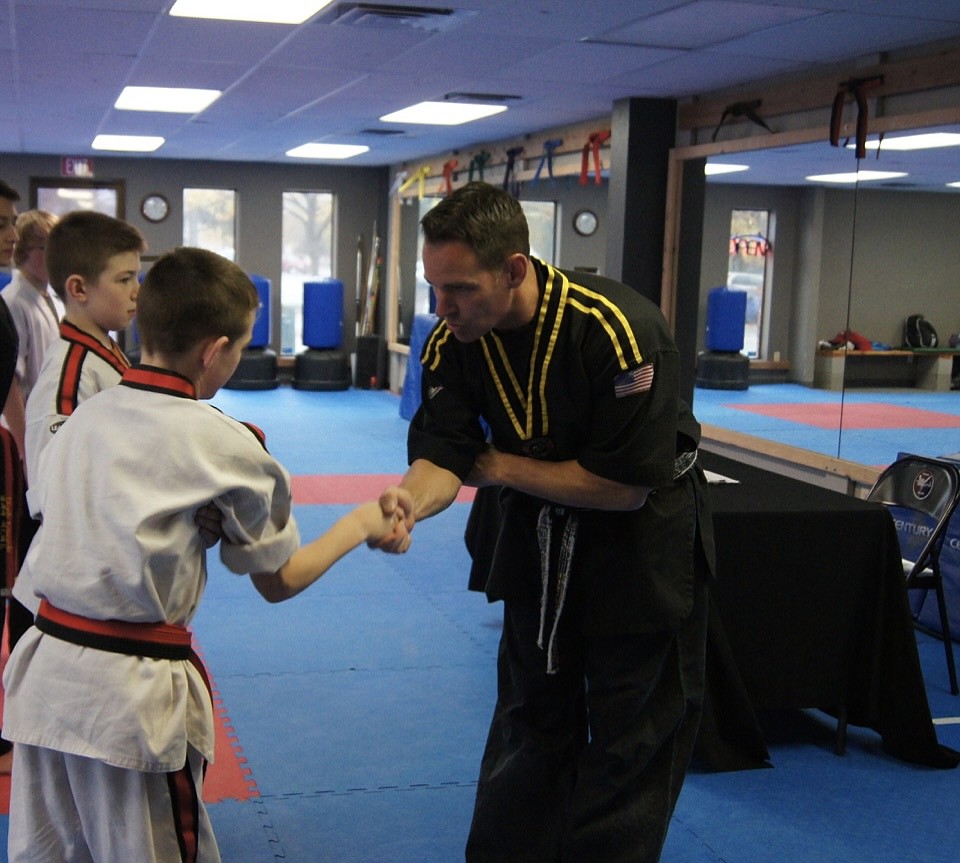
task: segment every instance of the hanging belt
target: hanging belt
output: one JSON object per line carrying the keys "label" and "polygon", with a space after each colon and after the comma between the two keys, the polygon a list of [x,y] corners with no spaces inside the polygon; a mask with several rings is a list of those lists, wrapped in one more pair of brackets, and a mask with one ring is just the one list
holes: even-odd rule
{"label": "hanging belt", "polygon": [[507,159],[502,187],[506,191],[510,192],[513,197],[518,197],[519,193],[519,184],[514,179],[514,175],[515,165],[517,157],[523,153],[524,148],[521,146],[511,148],[506,151]]}
{"label": "hanging belt", "polygon": [[588,181],[589,163],[589,157],[592,150],[594,160],[595,176],[595,184],[600,185],[602,181],[601,174],[601,166],[600,148],[611,136],[611,130],[599,130],[590,134],[583,149],[582,156],[580,180],[580,185],[586,185]]}
{"label": "hanging belt", "polygon": [[398,192],[401,194],[415,182],[418,184],[418,199],[423,199],[425,192],[425,179],[431,172],[431,167],[428,165],[424,165],[419,168],[411,175],[407,177],[399,187]]}
{"label": "hanging belt", "polygon": [[853,93],[857,106],[856,143],[856,159],[863,159],[866,155],[866,142],[869,114],[866,96],[866,90],[879,88],[883,83],[883,75],[870,78],[852,79],[840,84],[832,106],[830,126],[830,142],[832,146],[839,146],[840,129],[842,122],[842,116],[846,93]]}
{"label": "hanging belt", "polygon": [[478,170],[478,180],[482,182],[484,179],[484,169],[491,156],[490,152],[482,151],[472,158],[469,167],[468,181],[473,181],[474,177],[474,170]]}
{"label": "hanging belt", "polygon": [[558,138],[545,141],[543,145],[543,152],[530,184],[533,185],[539,181],[542,170],[546,166],[549,179],[553,180],[553,154],[556,149],[563,144],[563,139]]}
{"label": "hanging belt", "polygon": [[458,164],[458,160],[454,159],[450,159],[443,165],[443,175],[445,194],[449,196],[453,190],[452,183],[454,170]]}

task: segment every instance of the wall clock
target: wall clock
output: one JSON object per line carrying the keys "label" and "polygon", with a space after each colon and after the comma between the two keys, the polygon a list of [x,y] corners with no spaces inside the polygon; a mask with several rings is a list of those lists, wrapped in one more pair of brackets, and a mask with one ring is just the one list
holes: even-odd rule
{"label": "wall clock", "polygon": [[156,223],[162,222],[169,215],[169,202],[163,195],[156,193],[146,195],[141,203],[141,214],[148,221]]}
{"label": "wall clock", "polygon": [[577,234],[586,237],[593,235],[596,231],[598,226],[598,219],[595,213],[588,209],[584,209],[577,212],[574,217],[573,222],[573,227]]}

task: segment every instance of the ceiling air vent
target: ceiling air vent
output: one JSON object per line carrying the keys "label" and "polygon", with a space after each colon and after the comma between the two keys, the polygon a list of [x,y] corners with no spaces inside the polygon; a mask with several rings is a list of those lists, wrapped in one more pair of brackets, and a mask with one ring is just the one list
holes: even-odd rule
{"label": "ceiling air vent", "polygon": [[364,135],[387,136],[401,136],[407,133],[402,129],[368,128],[361,130],[360,134]]}
{"label": "ceiling air vent", "polygon": [[406,28],[416,28],[431,32],[443,32],[451,29],[477,12],[442,8],[374,3],[344,3],[336,7],[331,23],[358,27],[387,28],[391,29]]}
{"label": "ceiling air vent", "polygon": [[447,92],[443,98],[447,101],[473,101],[485,103],[496,103],[520,100],[522,97],[518,95],[493,93],[469,92]]}

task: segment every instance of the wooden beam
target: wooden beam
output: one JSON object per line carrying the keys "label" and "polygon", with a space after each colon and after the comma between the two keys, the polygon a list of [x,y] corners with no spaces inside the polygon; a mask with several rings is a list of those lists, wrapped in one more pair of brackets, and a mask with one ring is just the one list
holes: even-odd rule
{"label": "wooden beam", "polygon": [[679,130],[715,129],[719,124],[724,110],[734,103],[761,100],[757,114],[765,120],[773,117],[831,108],[840,84],[852,78],[883,77],[882,85],[870,92],[871,100],[960,85],[960,48],[952,47],[931,55],[893,62],[880,63],[867,67],[847,67],[830,75],[779,83],[766,88],[754,84],[747,90],[695,99],[679,107]]}

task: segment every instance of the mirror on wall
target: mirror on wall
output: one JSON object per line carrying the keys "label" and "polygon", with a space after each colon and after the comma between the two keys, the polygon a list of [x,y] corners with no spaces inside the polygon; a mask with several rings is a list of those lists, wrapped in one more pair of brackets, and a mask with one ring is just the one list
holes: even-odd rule
{"label": "mirror on wall", "polygon": [[[745,210],[768,214],[769,252],[741,287],[754,291],[759,277],[762,305],[756,356],[771,366],[781,359],[790,365],[780,376],[808,389],[804,397],[809,423],[817,433],[805,431],[792,441],[789,422],[777,434],[780,442],[807,447],[844,459],[859,462],[858,437],[851,417],[844,427],[845,395],[869,386],[918,386],[918,391],[949,392],[951,361],[830,354],[828,342],[880,349],[901,349],[903,321],[908,314],[919,313],[936,322],[942,345],[960,329],[960,311],[956,303],[960,253],[960,239],[950,227],[960,215],[960,190],[947,184],[960,181],[960,147],[960,124],[885,130],[878,151],[872,147],[880,135],[872,135],[865,158],[858,160],[852,148],[830,146],[828,140],[806,141],[775,148],[710,155],[707,161],[712,171],[724,165],[729,172],[708,175],[704,205],[698,349],[702,350],[709,290],[718,285],[737,287],[736,267],[750,250],[749,244],[735,250],[731,215]],[[754,406],[731,419],[732,430],[750,434],[760,419],[776,424],[776,415]],[[908,133],[934,134],[918,143],[939,145],[913,150],[900,150]]]}

